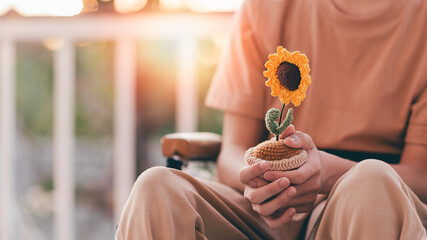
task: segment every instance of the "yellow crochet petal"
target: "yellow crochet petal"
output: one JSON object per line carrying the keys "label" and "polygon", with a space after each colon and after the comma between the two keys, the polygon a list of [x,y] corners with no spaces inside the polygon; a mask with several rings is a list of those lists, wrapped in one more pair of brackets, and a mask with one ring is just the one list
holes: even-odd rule
{"label": "yellow crochet petal", "polygon": [[276,62],[271,61],[267,62],[265,66],[269,69],[273,70],[277,69],[278,65],[277,62]]}
{"label": "yellow crochet petal", "polygon": [[292,95],[291,98],[291,100],[295,107],[298,107],[301,103],[301,101],[297,95]]}
{"label": "yellow crochet petal", "polygon": [[303,54],[300,56],[300,61],[302,65],[307,65],[308,66],[309,61],[307,57]]}
{"label": "yellow crochet petal", "polygon": [[279,97],[281,102],[285,104],[285,105],[290,104],[288,103],[292,100],[291,99],[290,97],[283,96],[285,95],[280,95]]}
{"label": "yellow crochet petal", "polygon": [[263,72],[263,75],[268,78],[271,78],[276,74],[274,70],[273,72],[270,68],[269,70]]}
{"label": "yellow crochet petal", "polygon": [[279,62],[280,60],[280,56],[279,58],[278,54],[270,54],[268,57],[271,61],[275,62]]}
{"label": "yellow crochet petal", "polygon": [[287,49],[283,49],[286,51],[281,52],[283,53],[279,55],[280,57],[280,62],[286,61],[289,62],[291,57],[291,53],[287,51],[285,50]]}
{"label": "yellow crochet petal", "polygon": [[296,64],[299,62],[299,57],[301,56],[299,51],[295,51],[297,52],[293,52],[291,58],[290,62]]}

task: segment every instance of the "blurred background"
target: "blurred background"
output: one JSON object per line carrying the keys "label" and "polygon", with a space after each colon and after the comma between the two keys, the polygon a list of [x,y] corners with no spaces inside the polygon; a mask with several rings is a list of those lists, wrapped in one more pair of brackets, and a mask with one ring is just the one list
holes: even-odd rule
{"label": "blurred background", "polygon": [[165,164],[160,148],[160,137],[167,133],[189,131],[207,131],[220,133],[222,117],[220,112],[204,107],[203,102],[222,49],[226,43],[233,12],[240,7],[242,0],[4,0],[0,0],[0,204],[0,240],[17,239],[113,239],[120,212],[136,177],[148,167]]}

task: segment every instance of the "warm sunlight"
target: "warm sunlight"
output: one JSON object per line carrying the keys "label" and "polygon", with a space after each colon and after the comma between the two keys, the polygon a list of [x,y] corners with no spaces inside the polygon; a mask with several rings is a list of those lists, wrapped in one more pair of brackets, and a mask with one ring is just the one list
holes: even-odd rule
{"label": "warm sunlight", "polygon": [[140,10],[147,4],[147,0],[115,0],[114,2],[114,6],[116,11],[122,13],[128,13],[135,12]]}
{"label": "warm sunlight", "polygon": [[47,38],[42,40],[43,46],[47,49],[51,51],[55,51],[57,50],[63,45],[64,41],[63,39],[57,38]]}
{"label": "warm sunlight", "polygon": [[10,10],[11,6],[11,0],[3,0],[1,1],[0,2],[0,16],[4,14]]}
{"label": "warm sunlight", "polygon": [[179,10],[183,8],[184,8],[184,1],[182,0],[160,0],[160,6],[162,9],[169,10]]}
{"label": "warm sunlight", "polygon": [[[71,16],[79,14],[83,7],[82,0],[40,0],[36,1],[32,0],[9,0],[12,7],[14,9],[22,16]],[[0,14],[2,11],[0,3]]]}
{"label": "warm sunlight", "polygon": [[244,0],[214,0],[216,1],[208,0],[160,0],[160,5],[163,9],[170,10],[180,10],[185,7],[194,12],[231,12],[236,10],[241,4]]}
{"label": "warm sunlight", "polygon": [[[0,0],[0,17],[11,10],[15,10],[19,15],[26,16],[72,16],[77,15],[82,12],[97,11],[99,2],[112,2],[115,11],[123,14],[137,12],[143,9],[147,4],[149,0],[67,0]],[[243,0],[161,0],[157,0],[160,10],[176,11],[189,10],[193,12],[205,13],[212,12],[232,12],[239,8]]]}
{"label": "warm sunlight", "polygon": [[244,0],[214,0],[216,1],[208,0],[185,0],[187,8],[194,12],[230,12],[234,11],[239,8],[239,7],[243,1]]}

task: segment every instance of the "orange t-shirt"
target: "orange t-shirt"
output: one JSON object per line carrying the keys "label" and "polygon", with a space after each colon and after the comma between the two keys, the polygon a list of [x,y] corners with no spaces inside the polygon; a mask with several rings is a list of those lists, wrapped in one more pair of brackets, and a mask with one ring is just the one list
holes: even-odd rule
{"label": "orange t-shirt", "polygon": [[309,86],[306,98],[299,107],[294,108],[294,124],[296,128],[311,135],[318,148],[339,150],[399,154],[406,142],[427,145],[427,0],[405,0],[389,1],[389,7],[366,14],[351,14],[343,5],[339,5],[333,0],[254,0],[244,2],[241,9],[236,15],[229,45],[225,50],[213,80],[206,101],[207,106],[255,118],[263,119],[267,110],[272,107],[281,109],[281,103],[278,98],[270,95],[270,88],[265,86],[264,64],[268,59],[268,54],[276,52],[276,47],[280,45],[291,51],[299,51],[306,54],[310,62],[312,85]]}

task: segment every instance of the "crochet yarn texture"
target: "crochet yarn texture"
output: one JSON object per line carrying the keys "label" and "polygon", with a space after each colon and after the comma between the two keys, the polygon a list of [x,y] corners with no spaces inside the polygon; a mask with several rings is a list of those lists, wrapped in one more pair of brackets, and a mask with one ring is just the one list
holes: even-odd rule
{"label": "crochet yarn texture", "polygon": [[261,161],[267,161],[269,164],[269,170],[274,171],[281,171],[294,169],[299,167],[305,163],[307,159],[307,152],[303,149],[299,149],[291,148],[285,145],[283,140],[276,141],[274,140],[270,140],[261,143],[254,147],[248,149],[245,155],[245,161],[250,165],[254,164]]}

